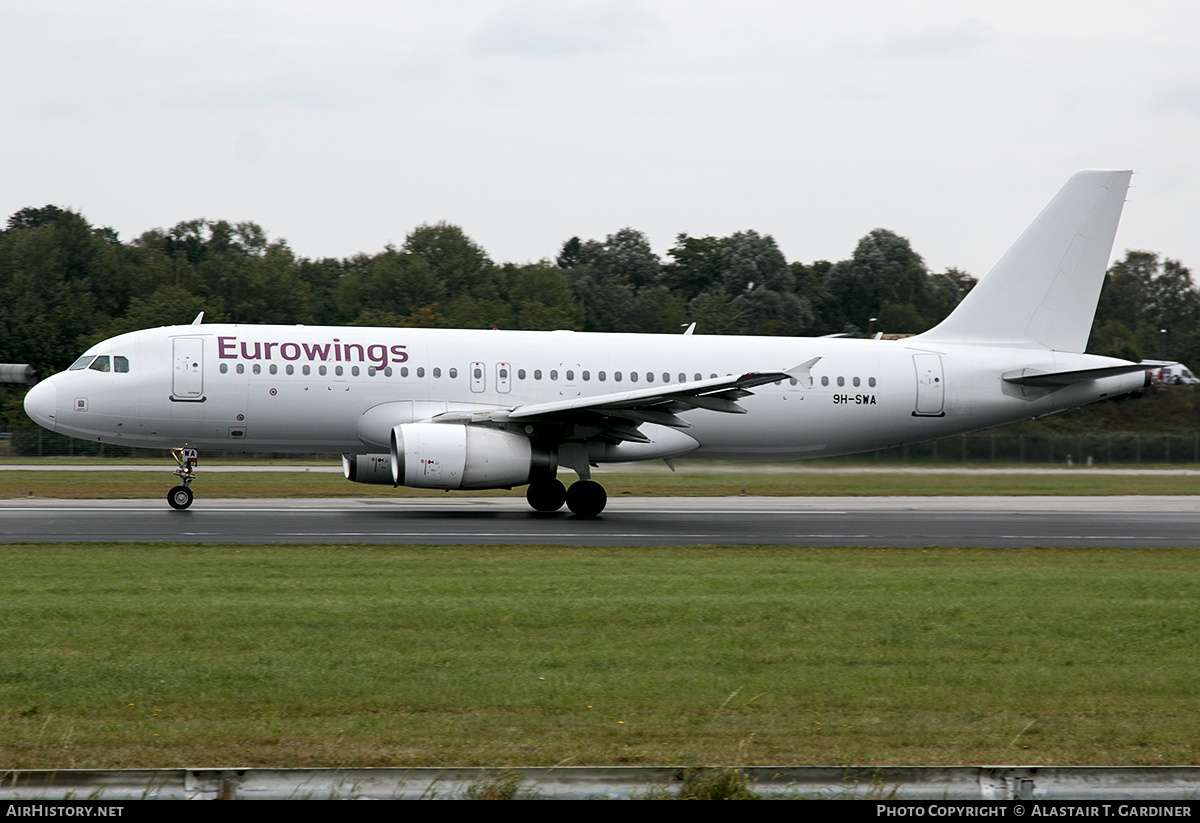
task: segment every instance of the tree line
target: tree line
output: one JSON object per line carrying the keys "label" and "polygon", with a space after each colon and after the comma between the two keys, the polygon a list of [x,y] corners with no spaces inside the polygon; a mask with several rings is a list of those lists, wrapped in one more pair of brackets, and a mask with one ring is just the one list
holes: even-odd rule
{"label": "tree line", "polygon": [[[675,333],[695,321],[696,333],[816,336],[827,334],[918,333],[942,320],[974,285],[974,277],[956,269],[932,273],[907,240],[886,229],[874,229],[860,240],[849,258],[840,261],[788,262],[771,236],[747,230],[722,237],[678,235],[663,260],[653,251],[645,234],[627,227],[601,239],[569,238],[552,257],[529,264],[497,263],[459,227],[445,223],[418,226],[399,246],[339,259],[297,257],[283,239],[271,239],[257,223],[199,219],[148,231],[126,243],[110,228],[92,226],[80,213],[50,205],[16,211],[0,233],[0,362],[32,363],[42,377],[64,368],[93,343],[124,331],[189,322],[202,310],[208,322],[533,329]],[[1089,350],[1132,359],[1167,357],[1200,364],[1200,295],[1182,263],[1137,250],[1109,269]],[[22,420],[11,388],[3,416]]]}

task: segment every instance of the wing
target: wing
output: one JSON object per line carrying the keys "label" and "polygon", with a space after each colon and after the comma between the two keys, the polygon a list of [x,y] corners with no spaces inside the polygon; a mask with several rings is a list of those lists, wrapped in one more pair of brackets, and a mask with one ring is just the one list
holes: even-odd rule
{"label": "wing", "polygon": [[514,408],[445,413],[431,418],[435,422],[488,425],[514,428],[520,426],[533,436],[560,442],[596,440],[609,443],[629,442],[646,443],[650,439],[637,429],[641,424],[648,423],[683,429],[691,425],[678,414],[697,409],[725,413],[744,414],[747,410],[736,401],[753,394],[753,388],[775,382],[794,379],[806,382],[810,379],[810,370],[821,358],[817,357],[785,371],[771,372],[754,372],[606,394],[518,406]]}

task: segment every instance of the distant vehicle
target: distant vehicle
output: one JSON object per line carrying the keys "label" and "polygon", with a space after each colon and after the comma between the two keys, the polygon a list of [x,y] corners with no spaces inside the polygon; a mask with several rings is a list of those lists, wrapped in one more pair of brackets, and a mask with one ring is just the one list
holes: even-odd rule
{"label": "distant vehicle", "polygon": [[1157,383],[1169,385],[1198,385],[1200,381],[1189,368],[1179,362],[1161,361],[1143,361],[1143,363],[1154,363],[1158,367],[1150,371],[1152,379]]}

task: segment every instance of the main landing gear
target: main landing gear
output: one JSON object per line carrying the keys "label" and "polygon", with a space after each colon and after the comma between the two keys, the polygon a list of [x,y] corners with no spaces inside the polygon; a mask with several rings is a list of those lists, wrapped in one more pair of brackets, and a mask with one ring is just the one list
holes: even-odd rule
{"label": "main landing gear", "polygon": [[172,488],[167,495],[167,502],[173,509],[180,510],[187,509],[192,504],[194,496],[189,487],[195,476],[196,467],[198,460],[197,449],[185,447],[172,449],[171,453],[179,466],[173,473],[180,478],[180,484]]}
{"label": "main landing gear", "polygon": [[535,481],[529,485],[526,496],[529,504],[536,512],[553,512],[559,510],[565,502],[569,509],[578,517],[588,519],[597,517],[604,510],[607,500],[607,495],[602,485],[592,480],[580,480],[572,484],[569,489],[556,479]]}

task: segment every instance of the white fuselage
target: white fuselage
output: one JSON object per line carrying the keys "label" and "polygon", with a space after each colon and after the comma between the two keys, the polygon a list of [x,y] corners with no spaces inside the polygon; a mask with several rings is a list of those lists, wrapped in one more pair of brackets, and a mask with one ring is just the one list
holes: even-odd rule
{"label": "white fuselage", "polygon": [[[31,390],[25,408],[45,427],[74,437],[138,447],[191,447],[235,451],[386,453],[389,428],[447,412],[498,409],[661,386],[731,374],[782,371],[818,357],[809,377],[759,386],[739,402],[746,415],[694,408],[678,415],[691,426],[680,430],[697,444],[611,456],[607,459],[642,459],[661,456],[743,460],[777,460],[847,454],[936,438],[1055,412],[1140,388],[1145,378],[1141,372],[1078,382],[1061,388],[1033,390],[1004,382],[1001,375],[1099,368],[1123,363],[1110,358],[1004,345],[922,343],[921,337],[897,341],[843,339],[332,327],[213,325],[172,326],[118,336],[94,346],[87,354],[112,357],[107,371],[86,366],[57,374]],[[642,429],[653,441],[664,428],[646,424]],[[114,368],[117,357],[126,358],[125,371]]]}

